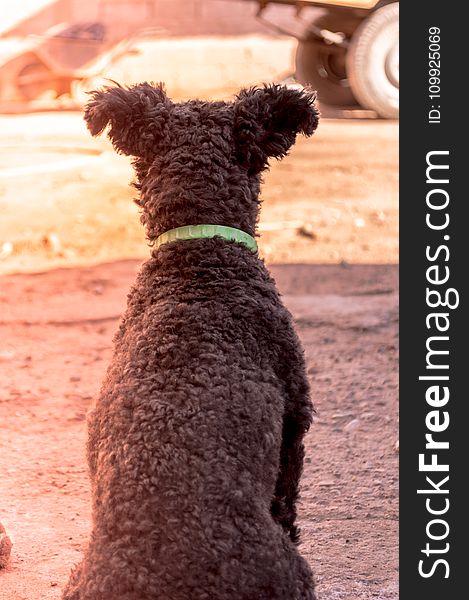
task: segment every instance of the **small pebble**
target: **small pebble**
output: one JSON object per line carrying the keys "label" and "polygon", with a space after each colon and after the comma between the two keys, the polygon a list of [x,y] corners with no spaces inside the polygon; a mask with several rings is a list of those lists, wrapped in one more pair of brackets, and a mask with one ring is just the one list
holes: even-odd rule
{"label": "small pebble", "polygon": [[13,253],[13,244],[10,242],[4,242],[1,247],[0,252],[0,259],[5,258],[9,256]]}
{"label": "small pebble", "polygon": [[59,237],[54,233],[50,233],[43,236],[42,241],[43,246],[52,250],[55,252],[59,252],[61,250],[62,246]]}
{"label": "small pebble", "polygon": [[305,237],[306,237],[312,240],[316,240],[318,236],[317,235],[314,230],[312,225],[309,223],[305,223],[304,225],[300,226],[297,230],[298,235]]}
{"label": "small pebble", "polygon": [[0,569],[5,568],[7,564],[10,557],[12,545],[13,545],[10,538],[7,534],[2,524],[0,522]]}
{"label": "small pebble", "polygon": [[354,419],[351,421],[344,427],[344,431],[350,433],[354,431],[358,428],[360,423],[359,419]]}
{"label": "small pebble", "polygon": [[359,217],[357,217],[354,222],[354,223],[357,228],[364,228],[365,226],[365,221],[363,218]]}

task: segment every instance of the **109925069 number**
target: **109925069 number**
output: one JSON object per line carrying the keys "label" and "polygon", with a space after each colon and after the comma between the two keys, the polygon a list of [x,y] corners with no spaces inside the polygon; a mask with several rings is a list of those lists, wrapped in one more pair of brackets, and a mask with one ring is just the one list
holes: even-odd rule
{"label": "109925069 number", "polygon": [[441,39],[440,34],[441,32],[439,27],[433,26],[428,29],[429,36],[428,39],[429,40],[428,53],[429,60],[428,65],[428,82],[429,98],[432,100],[440,98],[441,84],[440,75],[441,73],[440,68],[441,50],[440,41]]}

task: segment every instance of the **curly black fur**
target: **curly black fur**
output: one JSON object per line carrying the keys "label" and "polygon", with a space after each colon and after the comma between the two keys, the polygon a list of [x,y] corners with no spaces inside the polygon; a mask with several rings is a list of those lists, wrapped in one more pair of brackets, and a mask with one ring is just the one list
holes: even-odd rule
{"label": "curly black fur", "polygon": [[[152,251],[129,295],[127,309],[115,339],[115,353],[96,404],[89,416],[88,458],[93,492],[93,531],[82,563],[74,570],[63,596],[64,600],[311,600],[315,599],[312,573],[297,549],[296,504],[304,452],[302,439],[313,418],[302,350],[289,315],[263,262],[241,244],[215,238],[170,243]],[[116,150],[134,157],[142,219],[150,244],[163,231],[186,224],[211,223],[237,227],[254,235],[258,216],[260,176],[270,157],[282,158],[294,142],[297,133],[313,134],[318,120],[314,94],[273,85],[243,90],[233,103],[192,101],[173,105],[161,87],[145,83],[131,88],[113,87],[94,92],[84,115],[91,133],[96,136],[106,128]]]}

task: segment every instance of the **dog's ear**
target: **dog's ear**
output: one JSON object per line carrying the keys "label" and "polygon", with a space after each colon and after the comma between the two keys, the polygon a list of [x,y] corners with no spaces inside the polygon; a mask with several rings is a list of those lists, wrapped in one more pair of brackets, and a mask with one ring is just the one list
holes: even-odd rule
{"label": "dog's ear", "polygon": [[319,112],[315,103],[317,93],[306,89],[295,89],[275,84],[271,84],[260,88],[245,89],[240,92],[234,104],[235,115],[234,128],[234,134],[238,157],[242,164],[253,171],[258,172],[267,167],[267,162],[269,157],[281,158],[286,155],[290,147],[295,143],[296,135],[300,133],[309,136],[313,134],[318,124]]}
{"label": "dog's ear", "polygon": [[163,139],[167,134],[167,124],[170,111],[173,105],[165,92],[162,84],[154,85],[144,83],[127,88],[118,85],[91,92],[91,99],[85,108],[84,118],[90,131],[93,136],[99,135],[110,125],[108,135],[115,149],[120,153],[141,157],[148,157],[157,152]]}

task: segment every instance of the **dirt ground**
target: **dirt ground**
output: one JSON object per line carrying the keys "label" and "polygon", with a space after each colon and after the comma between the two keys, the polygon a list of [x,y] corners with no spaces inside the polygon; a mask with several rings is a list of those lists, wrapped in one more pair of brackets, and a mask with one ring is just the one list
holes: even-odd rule
{"label": "dirt ground", "polygon": [[[72,566],[79,560],[89,531],[89,487],[84,459],[85,415],[112,354],[111,341],[135,273],[148,252],[128,183],[132,175],[126,158],[114,156],[105,140],[93,141],[88,136],[77,113],[0,117],[3,144],[0,150],[0,473],[0,518],[14,542],[11,561],[0,574],[0,600],[56,600]],[[398,599],[397,548],[398,520],[397,479],[397,125],[386,121],[323,121],[317,135],[310,140],[300,140],[288,159],[274,165],[265,178],[259,245],[292,312],[305,349],[318,418],[307,437],[307,452],[300,513],[303,534],[302,551],[314,566],[321,600]]]}

